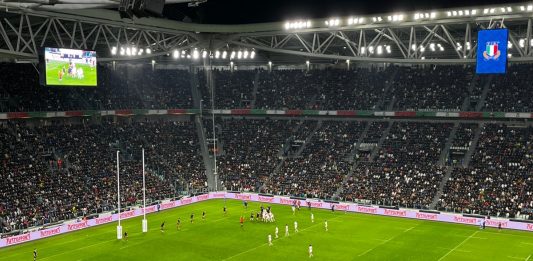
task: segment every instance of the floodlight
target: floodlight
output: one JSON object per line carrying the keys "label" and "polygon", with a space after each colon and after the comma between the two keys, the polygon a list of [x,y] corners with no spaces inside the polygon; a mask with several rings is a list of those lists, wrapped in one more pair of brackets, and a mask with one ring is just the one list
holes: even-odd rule
{"label": "floodlight", "polygon": [[131,56],[131,50],[128,46],[128,48],[126,48],[126,54],[127,56]]}
{"label": "floodlight", "polygon": [[125,49],[121,47],[120,54],[121,56],[125,55]]}
{"label": "floodlight", "polygon": [[527,11],[533,11],[533,5],[528,5],[527,7]]}
{"label": "floodlight", "polygon": [[194,49],[192,57],[194,58],[192,59],[198,59],[200,55],[199,51],[196,49]]}
{"label": "floodlight", "polygon": [[207,53],[209,53],[205,50],[203,50],[202,53],[202,57],[203,59],[207,58]]}
{"label": "floodlight", "polygon": [[239,50],[237,54],[237,59],[241,59],[243,54],[242,51]]}
{"label": "floodlight", "polygon": [[113,46],[115,47],[112,47],[111,52],[112,55],[116,55],[117,51],[117,47]]}
{"label": "floodlight", "polygon": [[146,48],[146,52],[147,54],[151,54],[151,49],[150,48]]}
{"label": "floodlight", "polygon": [[251,59],[254,59],[255,58],[255,54],[256,54],[254,50],[252,50],[250,56]]}
{"label": "floodlight", "polygon": [[380,54],[378,55],[382,54],[382,50],[383,52],[382,47],[380,44],[378,47],[377,45],[377,54]]}
{"label": "floodlight", "polygon": [[216,50],[215,53],[215,58],[218,59],[219,59],[220,55],[220,51]]}
{"label": "floodlight", "polygon": [[235,51],[232,51],[230,57],[230,59],[234,59],[236,54]]}
{"label": "floodlight", "polygon": [[227,55],[227,51],[225,49],[222,53],[222,59],[226,59]]}
{"label": "floodlight", "polygon": [[249,54],[248,50],[245,50],[243,53],[243,58],[246,59],[247,59]]}
{"label": "floodlight", "polygon": [[178,50],[174,50],[173,55],[173,56],[175,59],[179,58],[180,54]]}

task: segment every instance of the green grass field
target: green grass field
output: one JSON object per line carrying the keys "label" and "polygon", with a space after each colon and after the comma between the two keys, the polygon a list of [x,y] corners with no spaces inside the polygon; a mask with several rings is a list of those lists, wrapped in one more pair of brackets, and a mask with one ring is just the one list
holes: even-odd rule
{"label": "green grass field", "polygon": [[[123,229],[129,233],[129,240],[116,241],[116,223],[96,227],[11,247],[0,249],[0,261],[9,260],[32,260],[32,252],[35,247],[39,252],[38,260],[247,260],[308,260],[308,245],[312,243],[314,250],[313,260],[527,260],[533,260],[533,233],[491,229],[481,230],[474,226],[470,226],[369,215],[319,210],[312,210],[315,217],[315,223],[311,223],[310,210],[303,208],[294,217],[289,206],[272,205],[277,223],[249,222],[249,212],[258,210],[260,203],[251,203],[245,211],[241,201],[227,200],[228,213],[225,217],[222,211],[224,200],[211,200],[148,215],[149,232],[145,234],[141,233],[141,218],[130,219],[123,222]],[[279,226],[280,239],[274,239],[273,246],[267,246],[267,234],[274,234],[275,225]],[[246,219],[244,229],[240,229],[239,220],[240,215],[245,215]],[[290,236],[284,237],[284,226],[288,222],[290,229]],[[181,231],[177,231],[175,223],[179,216],[182,221]],[[159,224],[166,220],[166,232],[159,232]],[[294,233],[292,223],[296,220],[299,224],[299,233]],[[189,214],[195,212],[195,223],[189,223]],[[329,225],[329,232],[325,231],[323,222],[327,218]],[[207,220],[201,220],[201,211],[207,211]]]}
{"label": "green grass field", "polygon": [[49,61],[46,66],[46,85],[54,85],[77,86],[96,86],[97,80],[97,68],[92,68],[86,64],[76,64],[77,68],[82,68],[84,73],[84,78],[80,79],[71,77],[65,74],[60,82],[59,77],[59,73],[60,69],[64,67],[68,70],[68,62],[53,61]]}

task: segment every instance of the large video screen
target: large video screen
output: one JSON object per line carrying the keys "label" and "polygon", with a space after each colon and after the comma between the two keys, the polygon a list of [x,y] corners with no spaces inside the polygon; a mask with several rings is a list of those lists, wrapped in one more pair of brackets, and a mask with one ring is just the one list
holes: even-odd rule
{"label": "large video screen", "polygon": [[477,64],[476,71],[479,74],[502,74],[506,73],[507,66],[508,44],[508,29],[494,29],[492,30],[482,30],[478,32]]}
{"label": "large video screen", "polygon": [[97,86],[97,67],[96,52],[94,51],[72,49],[56,48],[45,48],[44,56],[46,80],[46,85],[57,86]]}

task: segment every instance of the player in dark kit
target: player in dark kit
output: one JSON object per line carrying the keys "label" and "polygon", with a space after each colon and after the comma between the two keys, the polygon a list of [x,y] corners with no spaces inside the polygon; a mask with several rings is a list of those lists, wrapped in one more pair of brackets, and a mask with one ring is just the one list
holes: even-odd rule
{"label": "player in dark kit", "polygon": [[124,232],[124,236],[123,237],[126,242],[128,239],[128,233],[126,232]]}
{"label": "player in dark kit", "polygon": [[190,217],[190,223],[193,223],[194,217],[194,213],[192,213]]}
{"label": "player in dark kit", "polygon": [[161,232],[164,232],[165,221],[164,220],[160,227]]}
{"label": "player in dark kit", "polygon": [[35,261],[37,258],[37,251],[35,248],[33,251],[33,260]]}
{"label": "player in dark kit", "polygon": [[223,209],[224,215],[228,214],[227,213],[227,209],[225,205]]}
{"label": "player in dark kit", "polygon": [[182,219],[178,218],[176,226],[177,226],[177,230],[180,230],[181,228],[181,220]]}
{"label": "player in dark kit", "polygon": [[244,222],[244,218],[242,215],[240,218],[240,224],[242,230],[243,228]]}
{"label": "player in dark kit", "polygon": [[202,220],[205,220],[206,216],[206,212],[204,210],[202,213]]}

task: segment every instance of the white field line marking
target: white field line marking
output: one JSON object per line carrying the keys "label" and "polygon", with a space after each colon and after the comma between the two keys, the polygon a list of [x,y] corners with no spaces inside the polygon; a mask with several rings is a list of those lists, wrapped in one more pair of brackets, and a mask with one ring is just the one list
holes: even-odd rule
{"label": "white field line marking", "polygon": [[480,239],[485,240],[489,238],[477,237],[471,237],[475,239]]}
{"label": "white field line marking", "polygon": [[522,258],[511,256],[506,256],[509,258],[513,259],[522,260]]}
{"label": "white field line marking", "polygon": [[401,233],[393,237],[388,239],[368,250],[358,255],[358,256],[362,256],[370,252],[378,247],[383,245],[387,243],[393,239],[415,228],[416,226],[409,228],[405,230]]}
{"label": "white field line marking", "polygon": [[530,255],[524,260],[527,261],[531,258],[531,255]]}
{"label": "white field line marking", "polygon": [[[456,249],[455,251],[460,252],[462,252],[469,253],[473,251],[464,250]],[[451,250],[451,248],[439,247],[436,248],[447,250]]]}
{"label": "white field line marking", "polygon": [[[264,243],[264,244],[258,246],[247,250],[236,254],[227,258],[221,260],[224,261],[225,261],[241,255],[247,253],[264,246],[268,245],[268,243]],[[300,233],[314,227],[318,225],[322,225],[322,223],[318,222],[298,232],[299,233]],[[338,216],[328,220],[328,222],[330,221],[338,218],[342,216]],[[276,241],[282,240],[288,237],[281,237]],[[275,240],[274,242],[276,242]]]}
{"label": "white field line marking", "polygon": [[455,247],[449,251],[443,256],[439,259],[437,260],[439,261],[443,259],[447,256],[452,252],[458,248],[463,244],[474,236],[478,233],[479,233],[479,231],[475,231],[475,232],[471,234],[471,235],[461,242]]}

